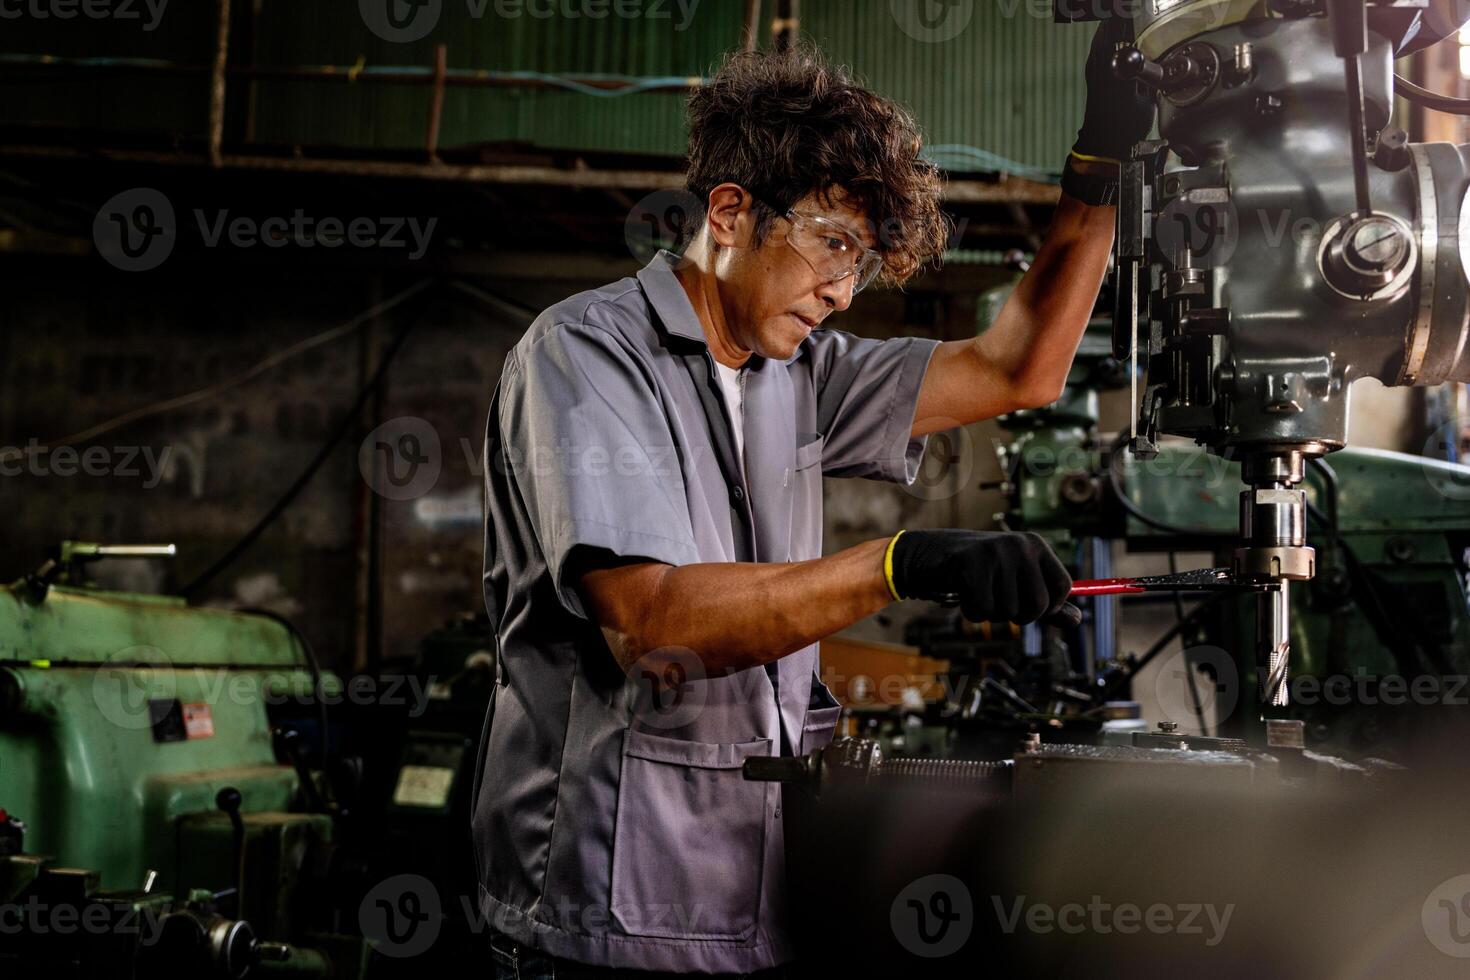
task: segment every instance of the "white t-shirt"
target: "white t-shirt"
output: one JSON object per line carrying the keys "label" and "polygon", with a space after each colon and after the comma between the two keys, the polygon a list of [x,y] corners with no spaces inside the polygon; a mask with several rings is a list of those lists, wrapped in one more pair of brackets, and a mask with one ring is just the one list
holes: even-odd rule
{"label": "white t-shirt", "polygon": [[744,369],[735,369],[715,361],[722,394],[732,420],[735,450],[743,477],[744,471],[743,444],[743,399]]}

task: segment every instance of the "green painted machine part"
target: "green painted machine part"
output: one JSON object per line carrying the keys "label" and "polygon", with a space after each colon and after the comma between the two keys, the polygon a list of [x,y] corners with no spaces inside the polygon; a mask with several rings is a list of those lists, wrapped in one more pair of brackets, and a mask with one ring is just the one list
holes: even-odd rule
{"label": "green painted machine part", "polygon": [[[239,892],[228,908],[262,939],[296,939],[289,959],[259,965],[267,973],[359,976],[366,953],[362,938],[302,935],[296,916],[310,899],[302,891],[311,860],[333,846],[334,819],[326,813],[299,812],[303,786],[295,768],[277,762],[268,710],[274,705],[312,702],[315,673],[302,643],[287,625],[267,616],[187,606],[182,599],[91,590],[30,578],[0,589],[0,809],[25,822],[24,853],[0,858],[0,904],[33,887],[45,887],[59,867],[85,869],[103,902],[153,887],[148,900],[168,904],[174,896]],[[238,790],[243,833],[237,852],[233,821],[217,801],[226,789]],[[341,680],[325,674],[318,681],[327,696],[343,692]],[[93,557],[73,547],[71,558]]]}
{"label": "green painted machine part", "polygon": [[1097,426],[1100,413],[1100,391],[1127,382],[1111,355],[1110,328],[1095,321],[1085,333],[1067,378],[1061,399],[1046,408],[1015,412],[1000,418],[1001,427],[1011,434],[1011,441],[996,448],[1005,478],[1003,488],[1010,501],[1007,523],[1043,534],[1060,554],[1070,554],[1079,538],[1094,534],[1097,528],[1103,454],[1098,444]]}
{"label": "green painted machine part", "polygon": [[[27,850],[55,855],[72,866],[96,869],[106,889],[140,888],[148,871],[157,871],[165,888],[183,889],[173,829],[184,816],[215,811],[215,795],[229,785],[240,790],[246,814],[288,811],[300,788],[295,770],[277,763],[265,708],[271,703],[310,694],[312,680],[299,645],[286,627],[266,617],[187,607],[182,600],[53,587],[40,603],[30,603],[19,586],[0,588],[0,806],[28,823]],[[160,741],[154,715],[162,704],[185,705],[190,727],[177,741]]]}
{"label": "green painted machine part", "polygon": [[[1359,677],[1374,678],[1464,675],[1470,672],[1470,623],[1464,576],[1465,546],[1470,543],[1470,496],[1445,494],[1443,488],[1470,475],[1470,468],[1396,452],[1346,448],[1327,459],[1336,477],[1337,540],[1314,522],[1308,537],[1317,550],[1317,577],[1292,589],[1292,671],[1297,678]],[[1138,509],[1171,525],[1217,532],[1232,547],[1240,485],[1238,467],[1200,454],[1192,448],[1172,447],[1150,463],[1125,467],[1124,486]],[[1250,649],[1250,604],[1228,599],[1216,643],[1227,649]],[[1317,736],[1324,739],[1342,727],[1331,720],[1342,713],[1322,704],[1299,707],[1292,715],[1312,722]],[[1125,535],[1134,547],[1156,546],[1170,539],[1167,530],[1146,526],[1129,515]],[[1308,496],[1320,514],[1332,514],[1331,495],[1319,470],[1308,468]],[[1409,654],[1394,644],[1413,631],[1421,653]],[[1370,742],[1367,733],[1354,733],[1349,742]],[[1360,582],[1354,583],[1349,562],[1356,562]],[[1247,689],[1255,690],[1248,670]],[[1371,583],[1363,595],[1363,579]]]}
{"label": "green painted machine part", "polygon": [[[1309,522],[1308,540],[1317,550],[1316,578],[1292,588],[1292,656],[1294,677],[1368,679],[1464,676],[1470,673],[1470,612],[1466,598],[1466,549],[1470,544],[1470,466],[1383,450],[1344,448],[1307,470],[1307,497],[1322,519]],[[1084,339],[1062,400],[1047,409],[1013,414],[1001,421],[1012,437],[1000,451],[1008,498],[1007,525],[1040,533],[1064,556],[1075,554],[1079,543],[1087,538],[1123,539],[1130,549],[1216,551],[1216,563],[1228,565],[1238,529],[1240,467],[1183,440],[1164,442],[1156,459],[1141,461],[1102,445],[1098,431],[1098,390],[1127,383],[1103,340],[1102,325],[1094,324]],[[1330,703],[1324,698],[1290,708],[1290,716],[1306,720],[1316,742],[1346,751],[1369,749],[1408,721],[1386,696],[1375,705]],[[1249,602],[1227,597],[1191,640],[1237,651],[1251,650],[1253,613]],[[1243,692],[1255,692],[1252,657],[1239,657]],[[1145,522],[1116,503],[1118,491],[1155,523]],[[1254,715],[1252,703],[1236,719]],[[1335,537],[1322,522],[1336,523]]]}

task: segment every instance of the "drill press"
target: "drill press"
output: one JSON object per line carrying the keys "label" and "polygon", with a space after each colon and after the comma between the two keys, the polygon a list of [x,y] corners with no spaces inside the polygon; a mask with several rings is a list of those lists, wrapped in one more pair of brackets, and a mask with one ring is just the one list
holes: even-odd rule
{"label": "drill press", "polygon": [[1116,51],[1114,70],[1152,89],[1160,107],[1160,139],[1138,144],[1123,165],[1115,253],[1118,301],[1113,338],[1114,356],[1142,361],[1147,380],[1134,382],[1131,451],[1144,459],[1156,455],[1161,434],[1184,435],[1242,464],[1241,545],[1234,554],[1234,577],[1257,590],[1257,658],[1262,705],[1286,706],[1290,639],[1288,589],[1314,575],[1314,550],[1305,543],[1309,507],[1301,487],[1306,465],[1345,444],[1351,384],[1366,376],[1393,387],[1470,380],[1466,277],[1470,146],[1412,143],[1389,124],[1394,92],[1392,63],[1413,36],[1432,41],[1459,26],[1423,20],[1427,0],[1149,0],[1123,3],[1115,15],[1132,17],[1135,42]]}

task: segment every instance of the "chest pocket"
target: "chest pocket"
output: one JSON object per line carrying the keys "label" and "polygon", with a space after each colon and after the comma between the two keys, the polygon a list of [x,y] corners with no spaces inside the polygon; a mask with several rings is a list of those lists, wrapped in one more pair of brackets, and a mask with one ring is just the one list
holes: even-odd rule
{"label": "chest pocket", "polygon": [[828,687],[814,671],[812,677],[812,685],[807,714],[804,723],[800,753],[804,754],[827,745],[832,741],[843,709]]}
{"label": "chest pocket", "polygon": [[[794,470],[798,474],[805,470],[818,465],[821,461],[824,440],[820,433],[798,433],[798,445],[796,449]],[[810,440],[804,442],[800,440]]]}
{"label": "chest pocket", "polygon": [[792,479],[792,536],[790,560],[799,561],[819,557],[822,552],[822,522],[823,484],[821,463],[824,444],[822,434],[798,432]]}

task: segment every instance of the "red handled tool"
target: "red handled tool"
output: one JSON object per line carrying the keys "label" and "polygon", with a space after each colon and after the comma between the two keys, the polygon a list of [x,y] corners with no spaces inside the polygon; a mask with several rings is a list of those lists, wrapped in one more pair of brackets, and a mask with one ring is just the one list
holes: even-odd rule
{"label": "red handled tool", "polygon": [[1168,591],[1255,591],[1264,586],[1239,581],[1228,567],[1190,570],[1183,572],[1160,575],[1073,581],[1070,597],[1118,595]]}
{"label": "red handled tool", "polygon": [[[1171,591],[1188,592],[1241,592],[1266,591],[1277,587],[1274,583],[1244,581],[1235,577],[1230,568],[1219,567],[1159,575],[1074,581],[1068,597],[1123,595]],[[1074,626],[1081,621],[1080,612],[1069,603],[1064,603],[1061,616]],[[951,593],[937,597],[936,601],[946,606],[959,605],[959,595]]]}

